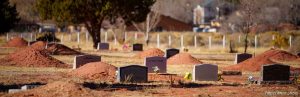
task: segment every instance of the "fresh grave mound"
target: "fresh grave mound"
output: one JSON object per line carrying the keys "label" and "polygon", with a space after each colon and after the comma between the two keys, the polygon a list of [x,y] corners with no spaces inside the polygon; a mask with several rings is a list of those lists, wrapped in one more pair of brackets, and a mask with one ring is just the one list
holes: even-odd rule
{"label": "fresh grave mound", "polygon": [[282,50],[271,49],[261,54],[256,56],[256,57],[251,58],[240,63],[232,66],[226,67],[223,69],[228,70],[233,70],[250,71],[260,71],[262,66],[264,65],[276,63],[275,61],[292,61],[297,59],[299,57],[297,56]]}
{"label": "fresh grave mound", "polygon": [[6,97],[42,97],[94,97],[95,96],[95,92],[94,94],[91,89],[85,88],[79,84],[69,81],[55,81],[57,82],[50,83],[43,86],[38,87],[30,90],[19,92],[11,94],[3,95]]}
{"label": "fresh grave mound", "polygon": [[152,48],[147,50],[146,50],[137,54],[137,55],[134,56],[138,58],[143,58],[157,56],[163,57],[165,53],[161,50],[157,48]]}
{"label": "fresh grave mound", "polygon": [[38,50],[44,50],[47,44],[47,42],[41,41],[36,41],[38,42],[34,42],[33,45],[32,43],[30,47],[35,49]]}
{"label": "fresh grave mound", "polygon": [[70,75],[79,77],[93,80],[95,79],[107,81],[114,81],[116,79],[115,75],[116,77],[116,72],[117,68],[114,66],[106,63],[100,62],[91,62],[93,63],[88,63],[70,72]]}
{"label": "fresh grave mound", "polygon": [[178,54],[177,54],[171,57],[167,60],[167,64],[170,65],[175,65],[173,64],[180,65],[184,64],[187,65],[192,65],[204,63],[200,61],[195,58],[189,54],[187,53],[180,53]]}
{"label": "fresh grave mound", "polygon": [[75,55],[82,54],[82,53],[72,49],[62,44],[61,44],[51,43],[53,44],[48,44],[48,46],[46,50],[51,54],[54,55]]}
{"label": "fresh grave mound", "polygon": [[7,42],[4,46],[5,47],[24,47],[28,46],[28,42],[22,38],[20,37],[15,37],[13,38]]}
{"label": "fresh grave mound", "polygon": [[[47,42],[42,41],[38,41],[34,43],[29,47],[31,47],[37,50],[44,50],[48,53],[54,55],[75,55],[82,54],[82,53],[72,49],[62,44],[58,44],[54,43],[48,44],[47,43]],[[46,47],[47,44],[47,48]]]}
{"label": "fresh grave mound", "polygon": [[31,48],[30,49],[29,47],[11,54],[1,59],[0,60],[0,65],[18,66],[35,67],[67,67],[68,65],[48,55],[46,52],[38,50]]}

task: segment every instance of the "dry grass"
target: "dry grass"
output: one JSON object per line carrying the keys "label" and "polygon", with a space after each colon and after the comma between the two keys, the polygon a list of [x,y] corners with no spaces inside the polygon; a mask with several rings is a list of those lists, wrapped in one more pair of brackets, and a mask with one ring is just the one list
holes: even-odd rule
{"label": "dry grass", "polygon": [[[160,49],[164,50],[169,48],[168,43],[168,36],[171,35],[172,37],[172,46],[170,47],[180,48],[180,36],[184,35],[185,40],[184,43],[185,47],[189,49],[188,53],[196,56],[198,54],[202,55],[206,55],[198,58],[205,63],[214,64],[218,65],[220,68],[234,64],[233,63],[233,58],[234,54],[230,54],[228,44],[224,49],[222,46],[222,42],[223,34],[217,33],[199,33],[177,32],[160,32],[158,33],[150,33],[150,44],[143,49],[156,48],[156,35],[160,33],[161,44]],[[104,62],[117,66],[117,67],[136,64],[143,65],[144,59],[138,59],[132,57],[137,53],[135,52],[122,51],[122,44],[114,44],[114,38],[112,33],[108,33],[108,42],[111,44],[109,48],[119,50],[117,51],[112,51],[108,52],[98,51],[94,50],[92,46],[93,44],[90,36],[88,41],[85,33],[80,33],[81,40],[78,44],[77,39],[77,33],[70,34],[64,33],[56,33],[58,39],[63,37],[62,43],[70,47],[80,47],[84,53],[92,54],[101,55]],[[182,75],[187,72],[191,72],[193,65],[168,65],[168,73],[174,73]],[[268,50],[270,46],[268,42],[263,42],[259,42],[259,46],[256,50],[251,44],[248,50],[248,53],[258,54]],[[136,43],[144,43],[144,33],[137,32],[138,33],[138,39],[134,41],[134,36],[135,32],[127,32],[128,39],[125,43],[129,44]],[[225,34],[227,38],[227,44],[229,41],[229,39],[233,39],[235,41],[236,49],[239,53],[242,53],[244,49],[242,45],[242,39],[239,44],[237,38],[240,34]],[[74,56],[56,56],[58,55],[52,56],[68,64],[73,64],[73,60]],[[30,71],[39,70],[43,71],[44,69],[39,69],[41,68],[35,69],[30,68],[6,67],[1,67],[0,71],[1,70],[26,70]],[[0,59],[6,55],[15,51],[17,49],[11,48],[0,48]],[[213,44],[210,50],[207,45],[208,43],[208,36],[212,36],[213,40],[212,39]],[[198,41],[198,46],[196,49],[193,44],[194,40],[193,39],[195,35],[197,35]],[[0,36],[0,45],[6,43],[6,36]],[[219,57],[215,59],[210,57],[210,55],[227,55],[223,57]],[[263,40],[262,37],[266,37],[272,35],[269,33],[264,34],[260,34],[260,39]],[[46,68],[45,70],[52,71],[57,71],[56,69]],[[296,64],[297,67],[298,62],[288,62],[288,64]],[[104,33],[102,33],[102,41],[104,41]],[[250,39],[254,39],[254,35],[250,35]],[[60,71],[65,71],[63,70],[57,70]]]}

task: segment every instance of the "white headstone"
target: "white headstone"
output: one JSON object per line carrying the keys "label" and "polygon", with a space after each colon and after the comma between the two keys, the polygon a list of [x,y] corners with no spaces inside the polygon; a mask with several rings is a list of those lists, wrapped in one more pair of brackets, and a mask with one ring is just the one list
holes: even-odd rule
{"label": "white headstone", "polygon": [[9,88],[8,93],[16,93],[22,91],[21,89],[10,89]]}

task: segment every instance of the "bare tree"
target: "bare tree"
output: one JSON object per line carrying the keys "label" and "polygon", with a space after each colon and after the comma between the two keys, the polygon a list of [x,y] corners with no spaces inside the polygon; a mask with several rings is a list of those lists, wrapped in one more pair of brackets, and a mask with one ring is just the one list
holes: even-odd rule
{"label": "bare tree", "polygon": [[153,6],[152,6],[151,10],[153,11],[149,13],[148,14],[145,22],[137,24],[138,23],[132,22],[132,23],[136,29],[140,32],[144,32],[146,35],[145,41],[147,41],[145,42],[149,41],[149,32],[156,27],[159,22],[160,22],[161,18],[161,14],[158,12],[159,8],[160,7],[157,7],[161,5],[157,4]]}

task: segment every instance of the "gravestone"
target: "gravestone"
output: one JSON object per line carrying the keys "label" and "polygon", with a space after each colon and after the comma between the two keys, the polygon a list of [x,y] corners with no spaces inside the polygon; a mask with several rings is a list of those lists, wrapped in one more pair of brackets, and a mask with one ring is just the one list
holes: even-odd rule
{"label": "gravestone", "polygon": [[244,54],[236,54],[235,60],[235,64],[237,64],[246,60],[250,58],[252,58],[252,54],[242,53]]}
{"label": "gravestone", "polygon": [[[145,63],[144,63],[147,68],[148,66],[148,73],[166,73],[167,66],[165,65],[167,64],[166,59],[165,57],[160,57],[156,56],[154,57],[149,57],[145,58],[145,62],[144,60]],[[155,72],[156,70],[157,72]],[[158,71],[157,70],[158,68]]]}
{"label": "gravestone", "polygon": [[262,66],[261,74],[262,80],[263,81],[289,81],[290,73],[290,66],[286,65],[278,64],[272,64],[270,65],[266,65]]}
{"label": "gravestone", "polygon": [[166,57],[167,59],[179,53],[180,52],[179,49],[170,48],[172,49],[167,49],[166,52]]}
{"label": "gravestone", "polygon": [[85,64],[92,62],[97,62],[101,61],[101,56],[91,55],[78,55],[80,56],[75,56],[73,65],[73,69],[79,68],[79,67],[84,65]]}
{"label": "gravestone", "polygon": [[109,43],[100,43],[99,48],[99,50],[109,50]]}
{"label": "gravestone", "polygon": [[133,44],[133,51],[143,51],[143,44]]}
{"label": "gravestone", "polygon": [[120,67],[118,68],[117,79],[118,82],[147,82],[148,80],[148,68],[144,66],[134,65],[129,65],[131,66]]}
{"label": "gravestone", "polygon": [[202,64],[200,65],[195,65],[193,71],[193,81],[217,81],[218,79],[218,66],[216,65],[206,64]]}
{"label": "gravestone", "polygon": [[9,88],[8,93],[14,93],[21,92],[23,90],[19,89],[10,89]]}

